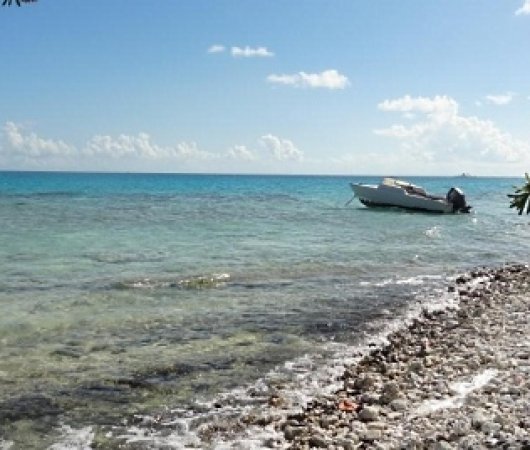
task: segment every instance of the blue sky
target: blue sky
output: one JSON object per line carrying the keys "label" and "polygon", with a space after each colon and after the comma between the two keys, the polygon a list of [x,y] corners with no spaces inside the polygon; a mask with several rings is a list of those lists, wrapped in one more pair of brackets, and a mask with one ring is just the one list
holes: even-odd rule
{"label": "blue sky", "polygon": [[520,175],[530,168],[530,0],[358,1],[351,0],[247,1],[40,0],[20,6],[0,7],[0,52],[3,81],[0,85],[0,169],[253,173],[420,174],[442,175],[464,172],[480,175]]}

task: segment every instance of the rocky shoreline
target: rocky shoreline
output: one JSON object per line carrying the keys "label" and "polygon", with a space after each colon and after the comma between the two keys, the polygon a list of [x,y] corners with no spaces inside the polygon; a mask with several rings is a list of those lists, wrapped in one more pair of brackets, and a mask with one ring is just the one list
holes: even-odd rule
{"label": "rocky shoreline", "polygon": [[300,449],[323,448],[338,450],[365,449],[480,449],[485,448],[530,449],[530,281],[530,267],[514,264],[494,269],[479,269],[458,277],[448,289],[458,297],[458,306],[435,312],[425,311],[407,327],[390,335],[385,346],[373,349],[357,363],[346,367],[341,379],[343,387],[332,395],[313,399],[301,412],[282,414],[281,393],[272,395],[269,400],[269,410],[258,416],[247,416],[240,419],[239,426],[268,429],[273,437],[266,438],[259,447]]}

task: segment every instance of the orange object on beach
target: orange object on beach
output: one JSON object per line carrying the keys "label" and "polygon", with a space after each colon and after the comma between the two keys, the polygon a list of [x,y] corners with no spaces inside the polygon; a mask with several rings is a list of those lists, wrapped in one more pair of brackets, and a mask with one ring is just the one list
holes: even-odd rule
{"label": "orange object on beach", "polygon": [[358,409],[359,405],[355,403],[348,399],[344,399],[339,402],[338,407],[339,410],[348,412],[352,412]]}

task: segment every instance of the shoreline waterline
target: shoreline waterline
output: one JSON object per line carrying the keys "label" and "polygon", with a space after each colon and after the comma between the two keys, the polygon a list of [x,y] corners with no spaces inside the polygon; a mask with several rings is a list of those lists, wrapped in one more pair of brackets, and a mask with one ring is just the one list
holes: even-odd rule
{"label": "shoreline waterline", "polygon": [[[344,373],[339,378],[341,388],[329,394],[315,398],[299,411],[279,417],[274,415],[281,409],[282,392],[275,394],[276,401],[280,406],[246,417],[255,428],[269,429],[270,435],[259,445],[269,448],[328,448],[331,444],[337,448],[401,448],[470,448],[474,446],[526,448],[530,445],[530,384],[527,379],[530,372],[530,321],[527,316],[530,299],[530,271],[527,265],[509,265],[494,269],[481,268],[459,276],[449,288],[459,298],[455,304],[436,311],[424,311],[408,325],[388,335],[388,343],[371,350],[354,364],[345,364]],[[214,430],[210,438],[214,449],[220,444]],[[330,384],[336,383],[337,379],[330,379]]]}
{"label": "shoreline waterline", "polygon": [[[320,367],[322,389],[315,389],[313,396],[299,397],[290,392],[292,385],[285,381],[261,383],[222,395],[204,406],[203,412],[166,410],[152,416],[138,416],[123,427],[114,428],[112,441],[126,448],[200,448],[223,449],[292,448],[299,449],[338,446],[344,448],[375,448],[378,443],[397,449],[404,443],[421,448],[437,445],[480,445],[510,444],[523,446],[528,444],[528,423],[523,415],[529,398],[528,384],[521,377],[528,373],[528,349],[529,323],[523,313],[530,302],[527,292],[530,284],[530,270],[527,265],[511,264],[496,268],[479,268],[455,277],[447,288],[451,301],[427,309],[426,303],[396,326],[368,339],[362,347],[345,349],[342,367]],[[90,429],[72,430],[65,429],[64,443],[81,432],[95,448],[106,448],[106,438],[92,434]],[[492,396],[517,392],[512,411],[504,407],[495,415]],[[498,340],[498,327],[504,330],[504,340]],[[306,360],[305,364],[314,365],[316,360]],[[450,431],[456,422],[458,432]],[[303,359],[291,364],[304,364]],[[307,376],[305,368],[299,375]],[[493,338],[499,344],[491,346]],[[513,317],[521,320],[512,324]],[[515,325],[519,334],[513,334]]]}

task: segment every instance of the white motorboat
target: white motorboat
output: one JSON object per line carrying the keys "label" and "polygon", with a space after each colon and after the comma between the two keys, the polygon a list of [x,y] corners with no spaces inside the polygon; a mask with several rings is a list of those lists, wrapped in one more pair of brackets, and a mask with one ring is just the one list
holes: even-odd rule
{"label": "white motorboat", "polygon": [[427,211],[443,213],[469,212],[471,207],[466,204],[465,197],[462,191],[458,188],[452,187],[448,192],[446,196],[440,196],[428,194],[423,188],[415,185],[408,182],[391,178],[384,178],[382,182],[378,185],[374,185],[358,183],[350,183],[352,190],[361,203],[370,207],[398,207],[413,210]]}

